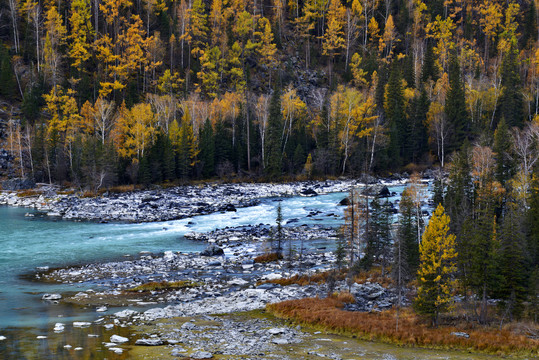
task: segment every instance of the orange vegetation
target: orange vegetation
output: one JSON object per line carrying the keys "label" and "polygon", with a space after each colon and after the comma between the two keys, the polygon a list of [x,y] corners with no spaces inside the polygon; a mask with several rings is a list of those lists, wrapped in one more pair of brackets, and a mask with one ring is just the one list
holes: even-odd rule
{"label": "orange vegetation", "polygon": [[255,263],[267,263],[276,261],[283,258],[282,254],[274,252],[270,253],[266,253],[256,257],[254,260]]}
{"label": "orange vegetation", "polygon": [[[351,312],[342,310],[344,303],[350,301],[350,294],[345,294],[322,299],[318,298],[309,298],[297,300],[293,300],[267,305],[268,311],[281,318],[292,319],[302,324],[319,327],[332,332],[352,334],[368,340],[377,340],[402,345],[438,348],[454,348],[467,349],[482,352],[517,355],[524,353],[539,356],[539,340],[534,340],[522,335],[518,335],[506,330],[501,331],[490,328],[473,329],[464,327],[445,326],[436,328],[429,327],[409,309],[401,310],[398,331],[396,327],[396,312],[393,310],[382,312],[365,313],[361,312]],[[464,331],[469,334],[469,338],[458,337],[450,334],[456,331]]]}

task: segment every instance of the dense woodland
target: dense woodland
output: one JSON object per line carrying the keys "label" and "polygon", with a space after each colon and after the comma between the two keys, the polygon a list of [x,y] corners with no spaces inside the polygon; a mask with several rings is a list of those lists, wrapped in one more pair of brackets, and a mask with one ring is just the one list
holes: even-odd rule
{"label": "dense woodland", "polygon": [[[0,92],[3,102],[3,146],[12,156],[11,176],[32,177],[37,181],[64,183],[95,191],[115,185],[159,183],[231,177],[275,180],[284,176],[298,177],[376,174],[435,167],[449,176],[437,178],[435,202],[446,207],[435,214],[436,229],[425,230],[419,205],[423,197],[419,182],[406,191],[401,202],[399,231],[393,234],[382,204],[371,204],[369,228],[349,227],[347,239],[365,239],[367,255],[360,263],[365,268],[376,262],[397,272],[398,285],[412,280],[417,272],[433,286],[448,280],[445,287],[417,296],[441,301],[417,303],[417,309],[432,315],[447,309],[444,295],[456,291],[480,304],[468,312],[487,323],[487,298],[501,298],[505,318],[525,316],[536,320],[539,270],[539,58],[536,1],[465,0],[253,0],[69,0],[65,1],[1,0],[0,5]],[[431,273],[434,265],[424,268],[423,252],[445,253],[441,273]],[[348,225],[365,214],[359,197],[348,210]],[[445,240],[421,251],[417,245],[424,236]],[[391,255],[385,253],[393,241],[398,251]],[[359,252],[349,248],[350,264]],[[383,263],[393,257],[398,263]],[[454,252],[441,249],[454,246]]]}

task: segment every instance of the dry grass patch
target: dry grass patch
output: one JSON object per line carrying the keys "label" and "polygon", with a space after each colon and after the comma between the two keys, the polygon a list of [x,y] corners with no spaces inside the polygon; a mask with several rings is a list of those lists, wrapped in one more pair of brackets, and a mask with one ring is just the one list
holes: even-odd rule
{"label": "dry grass patch", "polygon": [[41,192],[31,189],[27,190],[22,190],[17,192],[17,197],[32,197],[41,195]]}
{"label": "dry grass patch", "polygon": [[[394,310],[369,313],[342,311],[345,302],[350,300],[349,295],[341,295],[322,299],[318,298],[310,298],[287,301],[267,306],[267,310],[277,317],[294,320],[302,324],[312,326],[333,332],[354,335],[367,340],[375,340],[409,346],[418,346],[434,348],[454,348],[508,355],[526,354],[535,356],[539,355],[539,340],[534,340],[522,335],[515,334],[505,329],[501,331],[491,328],[472,329],[465,326],[443,326],[436,328],[431,328],[409,309],[402,309],[400,314],[398,331],[396,327],[396,314]],[[463,331],[469,334],[469,338],[458,337],[450,334],[458,331]]]}
{"label": "dry grass patch", "polygon": [[282,254],[281,253],[273,252],[271,253],[266,253],[259,256],[255,257],[254,262],[257,263],[267,263],[277,261],[283,258]]}

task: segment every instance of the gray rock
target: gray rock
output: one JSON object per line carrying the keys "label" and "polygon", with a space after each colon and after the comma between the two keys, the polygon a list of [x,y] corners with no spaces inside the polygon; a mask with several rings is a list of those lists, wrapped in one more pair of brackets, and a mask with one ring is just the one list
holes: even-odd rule
{"label": "gray rock", "polygon": [[42,295],[42,300],[46,300],[51,301],[55,300],[59,300],[63,297],[59,294],[47,294],[49,293]]}
{"label": "gray rock", "polygon": [[192,330],[197,327],[196,326],[196,325],[190,322],[188,322],[184,323],[181,327],[181,329],[186,330]]}
{"label": "gray rock", "polygon": [[216,245],[212,244],[213,245],[210,245],[199,254],[202,256],[219,256],[224,255],[224,250]]}
{"label": "gray rock", "polygon": [[186,350],[182,348],[178,347],[179,348],[174,348],[171,353],[172,356],[179,357],[185,357]]}
{"label": "gray rock", "polygon": [[197,351],[189,356],[193,359],[209,359],[213,358],[213,356],[210,352],[202,351]]}
{"label": "gray rock", "polygon": [[110,339],[110,342],[115,343],[124,343],[129,341],[129,339],[128,338],[117,335],[112,335]]}
{"label": "gray rock", "polygon": [[458,337],[469,338],[470,336],[470,335],[464,332],[451,332],[451,335]]}
{"label": "gray rock", "polygon": [[164,344],[162,340],[160,339],[138,339],[137,341],[136,339],[135,345],[144,346],[159,346]]}

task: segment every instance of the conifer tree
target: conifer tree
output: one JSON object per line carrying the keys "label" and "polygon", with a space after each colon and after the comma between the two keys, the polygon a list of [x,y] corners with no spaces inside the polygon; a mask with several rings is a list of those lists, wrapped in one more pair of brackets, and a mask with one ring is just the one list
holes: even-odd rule
{"label": "conifer tree", "polygon": [[523,111],[524,107],[524,101],[519,70],[518,51],[515,44],[516,40],[512,39],[509,50],[504,55],[501,68],[501,80],[502,92],[498,102],[498,109],[497,111],[499,119],[504,118],[509,128],[516,127],[522,127],[524,123],[524,115]]}
{"label": "conifer tree", "polygon": [[461,146],[468,133],[469,129],[467,128],[469,123],[466,108],[464,85],[461,79],[461,72],[457,56],[454,52],[450,57],[449,68],[449,84],[450,88],[446,96],[446,100],[444,109],[451,131],[452,136],[447,147],[449,151],[457,149]]}
{"label": "conifer tree", "polygon": [[525,255],[526,251],[526,240],[523,228],[524,211],[518,204],[511,199],[506,206],[506,212],[504,215],[500,231],[500,245],[499,264],[502,282],[499,291],[500,296],[504,301],[504,313],[503,318],[508,318],[512,321],[514,316],[520,317],[522,310],[522,304],[526,298],[526,290],[528,274],[528,266]]}
{"label": "conifer tree", "polygon": [[438,318],[440,313],[446,312],[451,309],[452,301],[452,292],[455,285],[454,275],[456,271],[456,259],[457,253],[455,249],[455,236],[449,233],[449,225],[450,219],[445,213],[443,206],[438,205],[423,235],[420,247],[420,266],[417,274],[419,283],[417,295],[414,301],[414,308],[421,314],[427,315],[431,318],[431,322],[434,327],[438,324]]}
{"label": "conifer tree", "polygon": [[275,178],[281,176],[282,172],[282,134],[283,128],[281,110],[281,99],[279,87],[276,86],[270,102],[269,109],[267,136],[265,154],[266,161],[265,172],[270,177]]}
{"label": "conifer tree", "polygon": [[395,166],[400,166],[403,146],[407,143],[406,135],[407,135],[406,119],[404,99],[404,94],[401,80],[402,78],[400,69],[396,60],[392,65],[391,72],[384,95],[384,108],[389,130],[389,138],[388,152],[391,163]]}
{"label": "conifer tree", "polygon": [[496,155],[496,163],[495,178],[504,186],[508,180],[512,178],[516,171],[514,162],[511,157],[511,138],[504,118],[502,118],[498,124],[494,134],[494,139],[493,150]]}
{"label": "conifer tree", "polygon": [[399,206],[400,213],[399,220],[398,236],[404,247],[406,266],[409,269],[410,273],[415,273],[419,263],[419,240],[417,237],[417,224],[419,220],[416,216],[415,206],[409,189],[405,189],[402,194]]}
{"label": "conifer tree", "polygon": [[210,120],[206,119],[203,126],[200,131],[199,141],[200,145],[200,162],[202,166],[202,175],[206,178],[210,177],[214,174],[215,150],[215,144],[214,139],[213,128]]}

